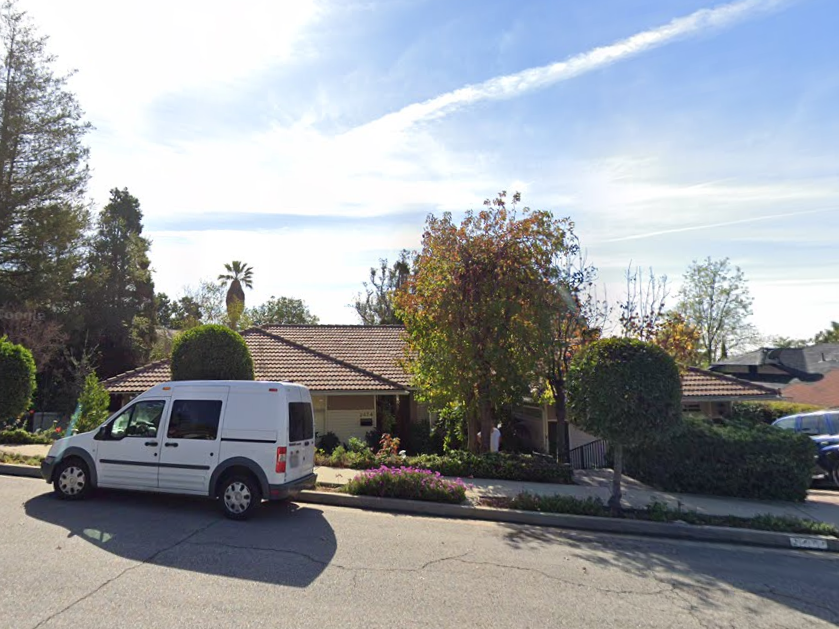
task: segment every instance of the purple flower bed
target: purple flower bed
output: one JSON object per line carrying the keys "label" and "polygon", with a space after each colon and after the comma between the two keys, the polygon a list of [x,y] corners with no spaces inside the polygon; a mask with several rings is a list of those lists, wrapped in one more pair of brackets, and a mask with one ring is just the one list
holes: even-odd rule
{"label": "purple flower bed", "polygon": [[366,470],[348,483],[347,490],[350,494],[451,503],[459,503],[465,501],[466,484],[459,479],[453,480],[444,479],[439,472],[410,467],[393,468],[382,466],[376,469]]}

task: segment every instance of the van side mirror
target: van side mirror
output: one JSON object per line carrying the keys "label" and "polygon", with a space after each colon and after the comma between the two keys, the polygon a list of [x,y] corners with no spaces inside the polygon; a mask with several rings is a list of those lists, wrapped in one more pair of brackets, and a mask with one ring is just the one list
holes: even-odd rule
{"label": "van side mirror", "polygon": [[107,436],[107,425],[101,425],[94,437],[94,440],[106,440]]}

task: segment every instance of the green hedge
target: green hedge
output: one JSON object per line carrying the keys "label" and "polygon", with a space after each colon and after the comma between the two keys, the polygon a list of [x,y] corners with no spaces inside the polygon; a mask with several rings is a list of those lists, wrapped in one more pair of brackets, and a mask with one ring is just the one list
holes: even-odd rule
{"label": "green hedge", "polygon": [[27,410],[30,403],[36,387],[36,368],[31,351],[22,346],[11,342],[4,336],[0,338],[0,426],[16,418]]}
{"label": "green hedge", "polygon": [[453,451],[443,455],[422,455],[404,458],[399,456],[377,457],[371,451],[361,452],[349,452],[339,446],[330,456],[319,452],[315,461],[319,465],[357,469],[368,469],[382,465],[393,467],[411,467],[435,471],[445,476],[558,483],[572,484],[572,472],[569,468],[561,466],[554,460],[548,457],[498,452],[493,453],[475,454],[463,451]]}
{"label": "green hedge", "polygon": [[172,381],[195,380],[254,380],[254,369],[252,357],[244,340],[238,333],[222,325],[207,324],[199,326],[178,335],[173,344],[171,360]]}
{"label": "green hedge", "polygon": [[54,439],[47,435],[40,433],[32,433],[20,428],[0,431],[0,444],[13,444],[17,445],[34,444],[52,444]]}
{"label": "green hedge", "polygon": [[660,441],[645,446],[626,449],[624,462],[626,473],[640,481],[666,491],[727,496],[756,499],[804,501],[811,483],[816,449],[811,439],[805,436],[763,425],[751,427],[735,426],[715,426],[707,420],[686,417],[681,426]]}
{"label": "green hedge", "polygon": [[813,405],[779,401],[772,402],[735,402],[732,406],[731,420],[738,421],[748,424],[770,424],[782,417],[820,410],[822,407]]}

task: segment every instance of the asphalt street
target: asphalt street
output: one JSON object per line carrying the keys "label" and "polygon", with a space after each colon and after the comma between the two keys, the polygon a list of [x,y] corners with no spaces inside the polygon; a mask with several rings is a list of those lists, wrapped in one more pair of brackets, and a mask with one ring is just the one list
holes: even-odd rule
{"label": "asphalt street", "polygon": [[79,503],[56,501],[45,483],[33,479],[1,477],[0,486],[0,627],[6,628],[243,627],[507,627],[674,627],[775,627],[812,629],[839,625],[839,557],[811,552],[782,551],[578,533],[546,528],[458,521],[289,504],[268,504],[252,522],[227,522],[210,501],[103,491],[92,500]]}

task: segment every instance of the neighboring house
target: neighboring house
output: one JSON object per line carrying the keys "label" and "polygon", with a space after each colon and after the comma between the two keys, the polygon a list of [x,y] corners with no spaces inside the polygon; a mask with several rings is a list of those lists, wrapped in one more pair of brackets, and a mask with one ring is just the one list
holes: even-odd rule
{"label": "neighboring house", "polygon": [[784,399],[790,401],[828,407],[839,407],[839,344],[818,344],[809,347],[801,348],[763,348],[749,353],[719,361],[709,368],[714,372],[727,374],[738,378],[779,388]]}
{"label": "neighboring house", "polygon": [[[269,325],[245,330],[242,335],[253,356],[256,379],[299,383],[308,387],[312,393],[317,433],[334,432],[343,442],[354,436],[362,439],[372,428],[391,429],[395,420],[398,432],[403,434],[409,422],[430,421],[426,408],[415,402],[409,377],[403,366],[406,349],[402,326],[318,325]],[[701,412],[712,418],[727,415],[734,400],[779,400],[777,389],[690,367],[683,375],[683,406],[686,411]],[[168,360],[162,360],[108,379],[103,383],[113,397],[113,411],[130,399],[154,385],[171,380]],[[553,405],[525,405],[513,409],[512,414],[533,450],[549,452],[556,441],[556,422]],[[570,447],[576,448],[598,439],[570,425]]]}
{"label": "neighboring house", "polygon": [[[682,408],[684,412],[700,413],[712,420],[730,415],[733,401],[779,401],[781,398],[778,389],[702,369],[690,367],[682,373]],[[555,453],[557,423],[554,406],[546,404],[542,407],[527,405],[515,410],[515,417],[526,424],[534,449]],[[569,428],[569,447],[573,450],[599,439],[582,431],[571,424]]]}
{"label": "neighboring house", "polygon": [[[317,433],[333,432],[344,442],[353,436],[362,438],[373,428],[386,429],[394,422],[401,427],[410,422],[428,421],[427,411],[415,402],[409,386],[409,378],[401,364],[405,356],[405,344],[402,338],[403,326],[305,325],[270,325],[246,330],[242,334],[253,358],[256,380],[298,382],[308,387],[312,395]],[[111,394],[114,409],[156,384],[169,381],[171,376],[168,360],[162,360],[105,380],[103,384]]]}

